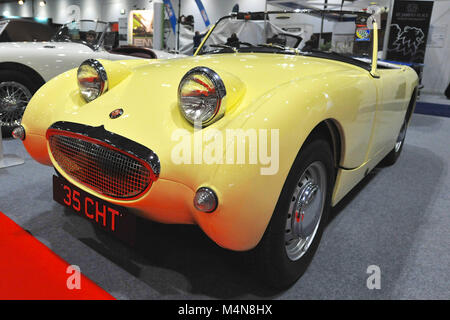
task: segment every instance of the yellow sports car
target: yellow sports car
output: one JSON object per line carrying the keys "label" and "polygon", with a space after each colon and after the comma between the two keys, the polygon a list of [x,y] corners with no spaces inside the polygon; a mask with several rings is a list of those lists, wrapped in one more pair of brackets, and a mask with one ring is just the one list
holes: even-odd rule
{"label": "yellow sports car", "polygon": [[[288,287],[303,274],[317,249],[330,207],[335,205],[361,180],[384,159],[386,163],[394,163],[400,154],[417,95],[418,77],[410,67],[378,62],[378,28],[376,16],[366,12],[297,10],[294,12],[235,13],[221,19],[209,32],[193,57],[168,60],[121,61],[117,62],[91,60],[49,82],[34,95],[26,111],[21,126],[14,130],[14,136],[22,140],[27,150],[36,161],[56,168],[54,180],[54,199],[122,238],[132,238],[137,216],[168,224],[197,224],[218,246],[237,251],[250,251],[257,259],[256,267],[270,285]],[[331,39],[300,28],[287,28],[286,21],[301,25],[303,17],[311,14],[313,19],[324,17],[325,24],[354,23],[355,30],[348,45],[340,46]]]}

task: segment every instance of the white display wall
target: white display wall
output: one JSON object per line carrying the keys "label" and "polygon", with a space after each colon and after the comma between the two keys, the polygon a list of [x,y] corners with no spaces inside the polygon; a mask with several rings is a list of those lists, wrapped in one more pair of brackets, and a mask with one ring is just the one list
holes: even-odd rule
{"label": "white display wall", "polygon": [[434,2],[427,48],[426,47],[425,64],[423,75],[423,82],[424,88],[422,92],[436,94],[443,94],[449,84],[450,78],[450,0],[440,0]]}
{"label": "white display wall", "polygon": [[[115,21],[128,16],[129,11],[137,9],[148,9],[153,7],[153,1],[145,0],[46,0],[47,6],[40,7],[38,0],[34,0],[34,11],[32,7],[33,1],[27,0],[24,5],[20,6],[15,2],[0,4],[0,15],[32,17],[34,12],[34,17],[53,18],[54,23],[64,23],[73,19],[73,14],[79,14],[81,19],[97,19],[107,21]],[[450,36],[450,0],[435,0],[431,24],[431,33],[445,34],[445,38],[436,45],[427,46],[423,82],[426,92],[443,93],[449,82],[450,74],[450,64],[448,63],[450,54],[449,40]],[[265,0],[202,0],[211,22],[214,22],[222,16],[230,12],[235,4],[239,4],[241,11],[263,11],[265,7]],[[193,15],[195,20],[194,30],[202,31],[206,29],[196,4],[194,0],[181,0],[181,12],[185,15]],[[171,0],[177,14],[179,0]],[[318,24],[311,23],[316,33]],[[360,0],[361,4],[369,0]],[[324,32],[329,28],[326,24]]]}
{"label": "white display wall", "polygon": [[[70,20],[70,14],[74,5],[80,7],[80,14],[82,19],[96,19],[108,21],[118,21],[119,18],[127,15],[130,10],[143,9],[148,9],[152,7],[154,1],[144,0],[46,0],[46,6],[42,7],[39,6],[39,0],[34,0],[34,17],[53,18],[54,23],[64,23]],[[262,11],[265,7],[265,1],[259,0],[204,0],[203,3],[211,21],[214,22],[225,14],[230,12],[235,4],[239,4],[242,11]],[[15,2],[0,4],[0,16],[7,12],[7,15],[29,17],[33,16],[32,1],[28,0],[24,5],[20,6]],[[205,27],[197,6],[194,0],[181,0],[181,10],[184,15],[193,15],[196,23],[195,28],[203,30]],[[175,11],[178,12],[178,0],[172,0]]]}

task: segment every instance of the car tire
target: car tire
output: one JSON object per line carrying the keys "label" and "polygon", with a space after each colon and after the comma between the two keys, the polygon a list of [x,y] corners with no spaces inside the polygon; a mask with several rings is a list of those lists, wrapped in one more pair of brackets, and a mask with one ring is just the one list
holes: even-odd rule
{"label": "car tire", "polygon": [[[14,128],[19,125],[27,104],[35,92],[39,89],[39,85],[34,83],[27,75],[19,71],[5,70],[0,70],[0,124],[3,138],[9,138]],[[21,101],[15,105],[14,101]]]}
{"label": "car tire", "polygon": [[412,95],[405,117],[394,147],[391,151],[379,164],[383,167],[390,166],[394,165],[397,161],[403,149],[404,144],[406,137],[408,126],[410,122],[415,106],[417,99],[418,94],[418,90],[419,89],[415,88]]}
{"label": "car tire", "polygon": [[[327,222],[335,176],[333,156],[330,145],[322,136],[314,136],[306,143],[297,156],[286,180],[270,222],[262,239],[254,251],[256,259],[255,266],[262,280],[275,289],[285,289],[293,284],[303,275],[310,263],[317,249],[325,226]],[[305,242],[306,251],[297,253],[293,248],[301,251],[301,242],[293,242],[298,234],[294,229],[299,230],[299,224],[301,229],[299,233],[306,233],[313,229],[315,230],[311,235],[310,243]],[[312,183],[320,186],[307,206],[301,206],[301,200]],[[321,178],[314,178],[309,181],[303,178],[309,174],[312,179],[314,170],[321,174]],[[285,238],[293,236],[293,240],[289,240]],[[291,234],[287,231],[291,227]],[[320,199],[321,205],[317,204]]]}
{"label": "car tire", "polygon": [[403,149],[404,143],[405,141],[408,124],[407,120],[405,119],[400,130],[400,132],[397,138],[396,144],[389,154],[382,160],[381,165],[384,166],[390,166],[394,165],[397,161]]}

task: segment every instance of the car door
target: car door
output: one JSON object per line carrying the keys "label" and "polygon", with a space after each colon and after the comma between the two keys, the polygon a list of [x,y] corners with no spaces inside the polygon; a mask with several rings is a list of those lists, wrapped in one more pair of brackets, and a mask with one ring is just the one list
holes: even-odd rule
{"label": "car door", "polygon": [[371,141],[370,147],[367,159],[369,160],[373,158],[379,153],[388,151],[392,149],[394,145],[402,125],[404,116],[406,99],[406,80],[402,68],[391,69],[386,69],[377,69],[379,78],[373,79],[377,89],[377,106]]}

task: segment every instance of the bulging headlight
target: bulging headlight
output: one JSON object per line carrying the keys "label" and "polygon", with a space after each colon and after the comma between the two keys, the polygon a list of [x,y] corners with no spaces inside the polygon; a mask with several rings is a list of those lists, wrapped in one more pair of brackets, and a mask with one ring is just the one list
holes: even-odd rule
{"label": "bulging headlight", "polygon": [[77,75],[78,79],[78,83],[80,90],[81,94],[86,101],[90,102],[96,99],[108,90],[108,80],[106,71],[102,64],[98,61],[93,59],[89,59],[82,63],[79,68]]}
{"label": "bulging headlight", "polygon": [[187,120],[192,124],[203,127],[208,126],[222,117],[225,112],[225,106],[221,103],[226,94],[226,90],[223,81],[217,73],[206,67],[196,67],[188,72],[183,78],[179,86],[178,95],[180,111]]}

